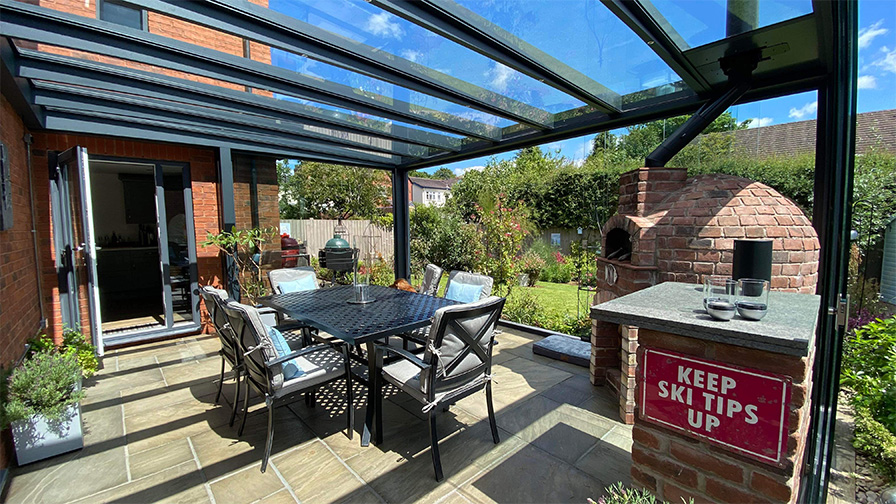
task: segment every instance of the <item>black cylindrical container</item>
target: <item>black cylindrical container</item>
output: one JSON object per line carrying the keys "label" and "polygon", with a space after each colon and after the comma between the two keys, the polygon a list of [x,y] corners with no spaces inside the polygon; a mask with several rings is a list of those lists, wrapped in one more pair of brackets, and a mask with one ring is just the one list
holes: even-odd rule
{"label": "black cylindrical container", "polygon": [[771,276],[772,254],[773,242],[770,240],[734,240],[732,278],[736,280],[743,278],[763,279],[771,282]]}

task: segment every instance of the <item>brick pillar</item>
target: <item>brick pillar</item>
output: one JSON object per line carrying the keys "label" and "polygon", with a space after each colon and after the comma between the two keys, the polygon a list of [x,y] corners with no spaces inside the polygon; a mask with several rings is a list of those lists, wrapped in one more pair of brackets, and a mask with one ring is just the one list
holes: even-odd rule
{"label": "brick pillar", "polygon": [[591,382],[595,385],[604,385],[607,381],[607,371],[611,369],[618,369],[619,363],[619,354],[620,342],[619,325],[597,320],[592,320],[592,335],[591,340],[592,346],[591,353],[590,366]]}
{"label": "brick pillar", "polygon": [[636,400],[636,371],[639,328],[621,324],[620,328],[621,338],[619,396],[620,407],[619,411],[621,420],[630,425],[634,423]]}
{"label": "brick pillar", "polygon": [[784,464],[780,467],[760,462],[724,448],[637,418],[633,427],[632,466],[631,473],[634,484],[648,489],[665,501],[680,502],[682,498],[694,498],[694,502],[761,502],[794,503],[798,497],[800,472],[807,443],[813,355],[811,349],[808,356],[800,357],[698,339],[640,328],[637,332],[640,348],[637,354],[638,369],[643,365],[643,348],[665,349],[695,357],[786,376],[792,380],[789,413],[788,440]]}

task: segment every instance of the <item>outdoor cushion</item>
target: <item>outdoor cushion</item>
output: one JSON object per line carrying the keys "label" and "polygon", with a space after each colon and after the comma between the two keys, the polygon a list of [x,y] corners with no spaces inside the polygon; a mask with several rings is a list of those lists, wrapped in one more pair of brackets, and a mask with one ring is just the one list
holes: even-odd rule
{"label": "outdoor cushion", "polygon": [[291,394],[297,389],[307,388],[332,379],[344,373],[344,362],[342,354],[331,348],[327,348],[300,356],[295,359],[303,372],[295,378],[286,380],[280,389],[274,392],[274,397],[281,397]]}
{"label": "outdoor cushion", "polygon": [[467,284],[456,281],[449,284],[444,298],[463,303],[471,303],[479,300],[483,289],[483,285]]}
{"label": "outdoor cushion", "polygon": [[[278,356],[288,355],[292,351],[282,333],[277,329],[273,327],[267,327],[268,335],[272,342]],[[281,363],[284,382],[298,377],[304,374],[304,372],[296,358]]]}
{"label": "outdoor cushion", "polygon": [[289,281],[282,281],[278,283],[279,290],[281,294],[294,292],[298,292],[310,290],[317,288],[316,280],[313,275],[307,275],[295,280]]}

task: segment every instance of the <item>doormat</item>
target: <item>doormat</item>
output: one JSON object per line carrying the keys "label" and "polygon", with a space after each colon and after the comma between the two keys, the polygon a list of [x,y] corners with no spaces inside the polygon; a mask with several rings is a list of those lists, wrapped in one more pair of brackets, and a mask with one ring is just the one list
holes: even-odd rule
{"label": "doormat", "polygon": [[584,341],[580,339],[572,337],[559,335],[553,335],[533,344],[533,353],[539,355],[584,367],[589,367],[590,362],[591,346],[590,342]]}

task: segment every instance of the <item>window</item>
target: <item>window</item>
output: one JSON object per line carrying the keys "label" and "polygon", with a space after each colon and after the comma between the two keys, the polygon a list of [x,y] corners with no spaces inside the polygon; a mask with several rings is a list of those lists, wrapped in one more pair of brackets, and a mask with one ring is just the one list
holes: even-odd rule
{"label": "window", "polygon": [[124,3],[107,0],[99,0],[99,19],[128,27],[144,30],[144,10]]}
{"label": "window", "polygon": [[5,144],[0,143],[0,231],[11,229],[13,225],[11,173],[11,169]]}

